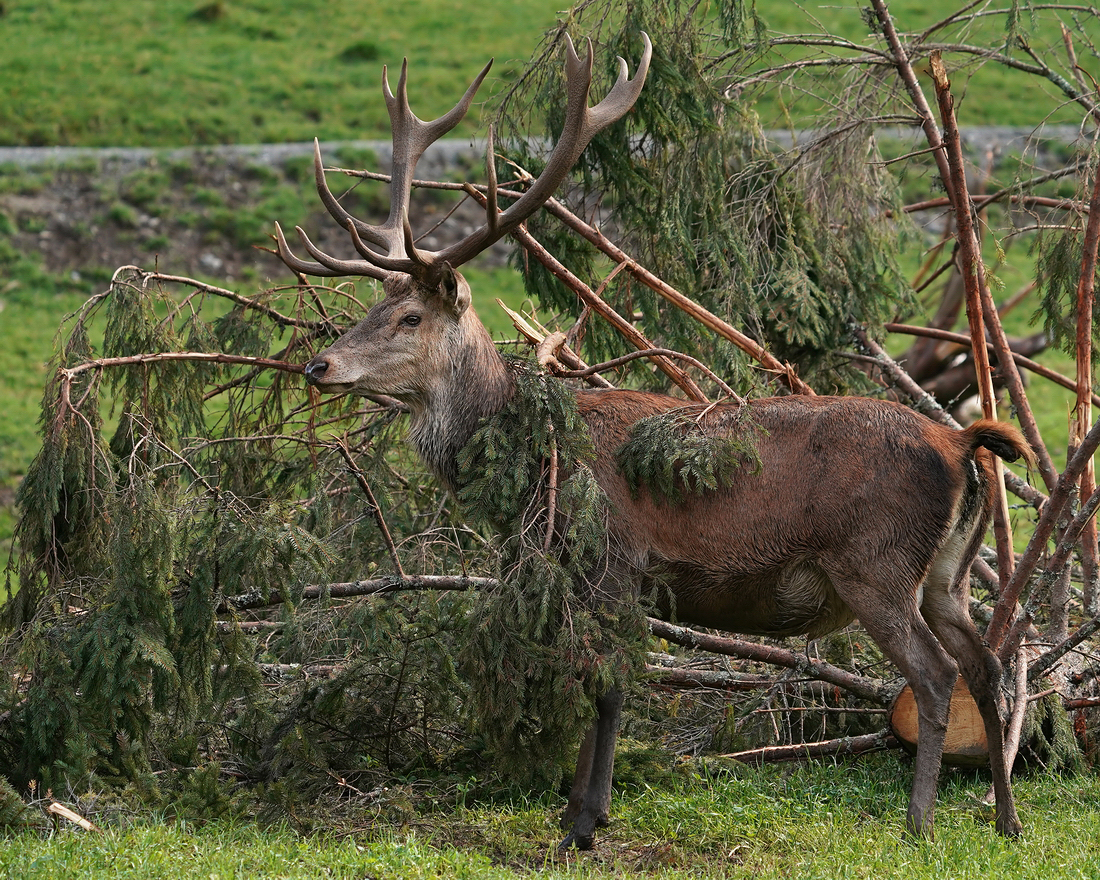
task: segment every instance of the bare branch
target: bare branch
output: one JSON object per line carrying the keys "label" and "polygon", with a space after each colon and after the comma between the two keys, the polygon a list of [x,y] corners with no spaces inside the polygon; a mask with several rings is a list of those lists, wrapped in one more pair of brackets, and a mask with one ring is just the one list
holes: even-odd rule
{"label": "bare branch", "polygon": [[805,654],[737,639],[718,637],[655,619],[649,618],[650,631],[656,636],[686,647],[699,648],[708,651],[794,669],[810,677],[836,685],[876,704],[886,706],[894,695],[893,690],[883,683],[859,676],[824,662],[811,660]]}
{"label": "bare branch", "polygon": [[[185,285],[202,292],[223,298],[264,315],[280,326],[298,327],[313,330],[325,329],[329,325],[319,321],[305,321],[287,316],[268,306],[252,298],[243,296],[235,292],[188,277],[147,271],[136,266],[126,266],[116,271],[112,284],[128,284],[134,287],[133,282],[119,279],[121,270],[129,270],[138,275],[141,281],[141,286],[146,287],[151,283],[167,283]],[[86,306],[95,302],[94,297]]]}
{"label": "bare branch", "polygon": [[267,358],[233,355],[221,353],[197,352],[159,352],[120,357],[101,358],[88,361],[70,368],[61,368],[57,371],[67,383],[78,375],[89,370],[123,366],[144,365],[162,362],[179,361],[190,361],[237,365],[256,366],[293,373],[303,373],[303,365]]}
{"label": "bare branch", "polygon": [[550,198],[545,205],[547,210],[617,263],[625,263],[631,275],[701,324],[736,346],[758,362],[767,371],[773,373],[795,393],[814,394],[813,389],[799,377],[791,365],[782,363],[754,340],[675,289],[641,265],[606,238],[601,231],[591,226],[571,212],[562,203]]}
{"label": "bare branch", "polygon": [[[1002,659],[1012,656],[1023,634],[1023,615],[1018,619],[1013,631],[1018,643],[1012,645],[1006,638],[1009,624],[1024,585],[1031,576],[1045,552],[1047,542],[1075,494],[1076,484],[1081,472],[1100,444],[1100,421],[1098,421],[1069,460],[1047,503],[1043,506],[1029,543],[1019,560],[1012,578],[1002,594],[986,633],[986,639],[994,649],[1001,649]],[[1061,562],[1063,566],[1073,547],[1064,542],[1061,550],[1065,555]],[[1037,597],[1041,591],[1038,586],[1032,590],[1032,598]],[[1048,572],[1052,570],[1054,560],[1049,560],[1047,567]],[[1093,498],[1100,498],[1100,493],[1094,491]],[[1076,540],[1077,533],[1069,541]],[[1080,512],[1075,521],[1080,521]],[[1071,534],[1068,528],[1065,534]]]}
{"label": "bare branch", "polygon": [[[639,350],[657,348],[628,321],[617,313],[601,298],[596,297],[589,287],[552,256],[524,227],[520,226],[511,233],[515,239],[581,298],[583,302],[589,305]],[[653,362],[693,400],[707,402],[707,397],[690,377],[666,358],[656,357]]]}
{"label": "bare branch", "polygon": [[[883,326],[887,331],[944,340],[970,347],[974,344],[971,335],[944,330],[937,328],[895,323],[890,322]],[[1020,366],[1068,390],[1075,391],[1078,387],[1075,381],[1024,355],[1013,352],[1013,360]],[[1100,394],[1092,393],[1091,400],[1095,405],[1100,406]],[[987,340],[985,344],[990,353],[995,353],[993,344]]]}
{"label": "bare branch", "polygon": [[838,757],[857,755],[873,751],[900,748],[900,743],[887,729],[876,733],[850,737],[845,737],[811,743],[803,743],[786,746],[772,746],[721,755],[721,757],[758,765],[775,762],[801,760],[831,756]]}
{"label": "bare branch", "polygon": [[[467,576],[437,575],[413,575],[402,577],[394,576],[308,587],[303,591],[302,599],[339,598],[350,598],[406,591],[426,590],[457,591],[492,589],[498,587],[500,582],[493,578]],[[284,598],[280,595],[264,596],[258,593],[228,597],[219,608],[219,613],[233,609],[238,611],[251,610],[275,606],[284,603]]]}

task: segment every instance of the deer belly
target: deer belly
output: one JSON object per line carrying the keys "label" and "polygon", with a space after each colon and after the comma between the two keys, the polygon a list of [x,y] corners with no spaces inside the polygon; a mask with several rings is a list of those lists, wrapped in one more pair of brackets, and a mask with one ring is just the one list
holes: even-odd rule
{"label": "deer belly", "polygon": [[689,563],[665,562],[655,567],[653,573],[662,610],[680,622],[712,627],[735,633],[776,636],[807,635],[813,638],[841,628],[851,622],[855,616],[837,593],[827,573],[812,559],[802,559],[751,572],[733,572],[711,569]]}

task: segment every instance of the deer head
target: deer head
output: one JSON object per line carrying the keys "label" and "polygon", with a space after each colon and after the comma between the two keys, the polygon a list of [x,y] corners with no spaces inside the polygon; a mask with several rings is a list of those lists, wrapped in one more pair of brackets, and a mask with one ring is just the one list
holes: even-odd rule
{"label": "deer head", "polygon": [[470,287],[457,269],[519,226],[545,203],[565,178],[591,139],[631,109],[644,83],[652,52],[649,37],[643,33],[644,49],[635,77],[629,79],[627,64],[621,57],[619,76],[605,98],[594,106],[588,105],[593,65],[593,49],[589,40],[585,59],[579,58],[569,37],[565,37],[567,94],[566,117],[562,132],[541,175],[530,183],[523,195],[502,211],[498,206],[492,133],[490,128],[487,153],[488,193],[485,220],[475,231],[440,251],[428,251],[416,247],[408,216],[414,168],[427,147],[447,133],[464,117],[492,62],[483,68],[456,106],[435,121],[423,122],[410,111],[406,90],[407,61],[403,63],[396,96],[392,93],[383,68],[383,91],[391,121],[393,148],[390,211],[382,225],[370,225],[348,214],[328,188],[319,148],[315,141],[315,175],[318,192],[330,215],[347,230],[359,258],[341,259],[325,253],[315,246],[300,227],[295,228],[313,261],[299,259],[291,250],[278,223],[275,230],[279,256],[293,271],[317,277],[366,276],[383,281],[385,296],[352,331],[310,361],[305,370],[307,381],[323,390],[387,394],[415,405],[429,394],[463,342],[479,345],[485,332],[471,309]]}

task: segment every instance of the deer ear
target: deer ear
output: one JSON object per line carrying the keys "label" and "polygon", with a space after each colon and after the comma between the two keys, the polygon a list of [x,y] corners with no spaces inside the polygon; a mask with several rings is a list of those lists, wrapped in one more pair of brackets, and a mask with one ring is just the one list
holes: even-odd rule
{"label": "deer ear", "polygon": [[441,298],[450,308],[456,318],[460,317],[470,306],[472,299],[469,284],[461,274],[451,267],[449,263],[444,263],[442,275],[439,286],[439,291]]}

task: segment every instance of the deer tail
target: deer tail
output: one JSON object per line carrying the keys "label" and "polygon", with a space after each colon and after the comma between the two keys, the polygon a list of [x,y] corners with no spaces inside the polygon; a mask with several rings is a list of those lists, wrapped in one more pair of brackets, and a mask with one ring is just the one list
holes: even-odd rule
{"label": "deer tail", "polygon": [[1035,467],[1037,460],[1036,455],[1028,442],[1017,428],[1009,424],[991,419],[981,419],[964,430],[962,434],[968,438],[972,452],[979,447],[987,449],[1006,461],[1013,462],[1021,459],[1030,467]]}

